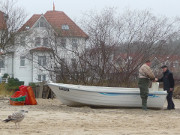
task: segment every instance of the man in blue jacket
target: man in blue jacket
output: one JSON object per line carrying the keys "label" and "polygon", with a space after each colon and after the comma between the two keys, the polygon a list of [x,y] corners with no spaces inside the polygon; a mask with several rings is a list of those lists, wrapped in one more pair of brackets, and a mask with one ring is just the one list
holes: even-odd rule
{"label": "man in blue jacket", "polygon": [[167,66],[165,65],[161,67],[163,71],[163,77],[159,79],[156,78],[156,81],[161,82],[163,82],[163,87],[165,91],[167,91],[168,94],[167,97],[168,106],[167,107],[168,110],[175,109],[175,106],[172,99],[174,87],[174,80],[172,72],[169,71]]}

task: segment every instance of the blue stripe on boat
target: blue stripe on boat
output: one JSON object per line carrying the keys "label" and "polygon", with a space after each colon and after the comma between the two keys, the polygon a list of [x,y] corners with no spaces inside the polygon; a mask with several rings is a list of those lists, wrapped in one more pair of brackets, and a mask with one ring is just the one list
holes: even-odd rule
{"label": "blue stripe on boat", "polygon": [[[140,93],[100,93],[100,94],[108,96],[112,96],[125,95],[140,95]],[[160,97],[154,94],[150,94],[147,96],[152,97]]]}

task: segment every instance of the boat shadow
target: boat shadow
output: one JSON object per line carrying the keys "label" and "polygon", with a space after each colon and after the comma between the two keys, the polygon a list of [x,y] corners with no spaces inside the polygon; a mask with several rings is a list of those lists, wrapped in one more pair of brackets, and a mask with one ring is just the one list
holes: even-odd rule
{"label": "boat shadow", "polygon": [[[95,109],[119,109],[132,110],[137,110],[138,108],[138,110],[143,108],[139,107],[112,107],[108,106],[110,107],[106,106],[89,106],[90,108]],[[163,108],[148,108],[148,110],[163,110]]]}

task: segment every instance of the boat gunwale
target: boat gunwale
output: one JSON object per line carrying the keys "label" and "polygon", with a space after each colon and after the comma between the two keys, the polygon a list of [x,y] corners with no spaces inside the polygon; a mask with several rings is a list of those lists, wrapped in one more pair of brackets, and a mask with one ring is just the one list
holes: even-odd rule
{"label": "boat gunwale", "polygon": [[[98,88],[106,88],[104,89],[109,88],[107,89],[112,88],[116,88],[117,90],[118,91],[106,90],[108,91],[104,90],[92,90],[94,89],[87,90],[80,88],[76,88],[72,86],[75,86],[80,87],[83,85],[74,85],[70,84],[56,83],[48,83],[48,85],[50,85],[64,88],[72,90],[74,90],[88,92],[104,93],[117,93],[115,94],[123,93],[123,94],[127,93],[130,94],[127,92],[135,93],[139,94],[140,92],[140,90],[129,90],[134,88],[130,88],[116,87],[104,87],[98,86]],[[149,94],[165,95],[167,95],[167,92],[165,91],[149,91]],[[87,87],[91,88],[96,86],[85,86],[85,84],[83,87]],[[122,88],[124,90],[119,90],[118,88]],[[69,86],[62,86],[64,85],[71,85]]]}

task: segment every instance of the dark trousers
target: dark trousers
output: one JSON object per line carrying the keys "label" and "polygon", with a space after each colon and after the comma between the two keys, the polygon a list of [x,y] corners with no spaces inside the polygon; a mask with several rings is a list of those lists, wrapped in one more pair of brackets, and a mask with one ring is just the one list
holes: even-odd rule
{"label": "dark trousers", "polygon": [[174,109],[175,107],[172,99],[173,93],[172,91],[168,91],[167,99],[167,103],[168,103],[167,109]]}
{"label": "dark trousers", "polygon": [[149,79],[145,78],[139,78],[138,85],[140,89],[140,94],[142,101],[142,107],[143,109],[147,109],[147,102],[149,91],[148,87],[149,89],[149,81],[150,83]]}

